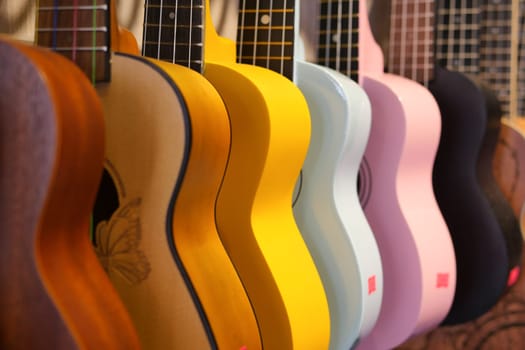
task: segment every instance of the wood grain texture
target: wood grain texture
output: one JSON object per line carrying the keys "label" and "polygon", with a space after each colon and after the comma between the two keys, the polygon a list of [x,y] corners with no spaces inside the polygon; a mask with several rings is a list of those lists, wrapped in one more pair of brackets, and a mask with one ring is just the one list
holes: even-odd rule
{"label": "wood grain texture", "polygon": [[88,236],[89,218],[101,172],[104,147],[102,109],[93,89],[78,68],[62,57],[39,49],[3,41],[0,44],[0,97],[0,159],[2,163],[0,174],[0,219],[4,226],[1,236],[0,287],[2,315],[0,319],[1,347],[10,349],[43,348],[65,349],[78,348],[139,349],[139,342],[129,317],[93,252]]}

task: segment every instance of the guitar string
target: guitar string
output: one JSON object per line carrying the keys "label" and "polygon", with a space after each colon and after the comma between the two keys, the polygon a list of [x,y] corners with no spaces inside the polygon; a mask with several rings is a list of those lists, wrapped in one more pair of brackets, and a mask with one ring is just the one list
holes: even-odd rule
{"label": "guitar string", "polygon": [[163,0],[160,0],[159,17],[158,39],[157,44],[157,59],[161,60],[160,59],[161,41],[161,30],[163,23],[162,19],[163,13]]}
{"label": "guitar string", "polygon": [[434,32],[433,23],[435,14],[433,11],[432,6],[435,6],[434,0],[430,0],[425,3],[424,7],[425,19],[425,27],[426,27],[424,39],[423,38],[424,46],[424,59],[423,80],[423,84],[428,87],[430,79],[431,71],[433,68],[432,56],[433,38]]}
{"label": "guitar string", "polygon": [[[258,43],[258,32],[259,28],[257,19],[256,21],[255,19],[254,28],[254,45],[252,59],[252,65],[256,65],[256,55]],[[260,1],[258,0],[256,2],[256,9],[255,18],[258,19],[260,15]]]}
{"label": "guitar string", "polygon": [[341,48],[342,30],[341,26],[342,12],[342,0],[338,0],[337,9],[337,17],[336,26],[337,24],[336,33],[337,31],[336,38],[336,53],[337,51],[336,60],[336,69],[337,71],[341,71],[341,57],[342,53]]}
{"label": "guitar string", "polygon": [[238,44],[237,42],[238,48],[238,53],[237,62],[240,63],[242,62],[243,50],[244,40],[245,20],[246,14],[245,16],[246,10],[246,0],[242,0],[241,2],[241,6],[240,13],[241,14],[238,32]]}
{"label": "guitar string", "polygon": [[[270,59],[271,53],[270,49],[272,44],[271,41],[271,35],[273,24],[273,11],[272,13],[273,7],[273,0],[271,0],[270,3],[270,10],[269,15],[270,13],[269,22],[268,32],[267,39],[267,48],[266,67],[269,68],[270,66]],[[261,23],[262,21],[262,16],[261,19]],[[255,55],[257,54],[255,51]]]}
{"label": "guitar string", "polygon": [[[96,10],[97,0],[93,0],[92,21],[92,52],[91,57],[92,59],[91,70],[92,68],[91,75],[92,84],[95,85],[96,81],[96,46],[97,40],[96,33],[97,21],[97,17]],[[105,14],[107,17],[108,10],[106,7]]]}
{"label": "guitar string", "polygon": [[177,50],[176,47],[177,43],[178,25],[178,16],[180,15],[179,6],[179,1],[177,0],[175,2],[174,19],[173,17],[174,22],[173,29],[173,40],[172,59],[172,63],[176,64],[176,54]]}
{"label": "guitar string", "polygon": [[147,56],[146,48],[148,36],[149,19],[149,0],[146,0],[145,4],[144,17],[144,26],[143,30],[142,47],[142,54],[143,56]]}
{"label": "guitar string", "polygon": [[77,7],[78,5],[78,0],[74,0],[73,3],[74,10],[73,13],[73,25],[72,46],[72,58],[73,62],[76,62],[77,48],[77,31],[78,11]]}
{"label": "guitar string", "polygon": [[[421,29],[423,32],[423,34],[426,33],[427,28],[420,28],[419,23],[420,14],[419,9],[419,3],[413,3],[415,16],[412,20],[413,28],[409,28],[408,25],[409,25],[408,21],[405,21],[405,25],[407,26],[407,30],[411,30],[412,34],[412,57],[411,61],[412,67],[412,75],[411,79],[420,82],[419,71],[419,59],[417,49],[421,39],[419,34]],[[428,0],[423,0],[424,7]],[[406,20],[408,20],[408,12]],[[407,7],[408,5],[408,0],[407,1]]]}
{"label": "guitar string", "polygon": [[327,0],[326,11],[326,17],[325,22],[326,20],[325,43],[325,66],[330,67],[331,67],[330,56],[330,52],[332,44],[331,24],[332,20],[332,15],[331,17],[332,9],[332,1],[330,0],[328,2]]}
{"label": "guitar string", "polygon": [[194,9],[194,0],[190,0],[190,22],[188,30],[189,30],[188,56],[188,60],[187,64],[188,68],[191,68],[192,56],[192,52],[193,38],[192,34]]}
{"label": "guitar string", "polygon": [[53,21],[52,41],[52,48],[55,52],[57,48],[57,38],[58,18],[58,10],[59,4],[58,0],[54,0],[54,6],[52,22]]}
{"label": "guitar string", "polygon": [[[286,24],[288,13],[287,11],[288,7],[287,0],[284,0],[283,9],[284,10],[283,15],[282,31],[281,36],[281,41],[280,70],[280,74],[284,76],[285,49],[284,51],[284,48],[286,29]],[[296,27],[292,27],[293,29],[293,33],[295,34]],[[292,15],[295,16],[295,12],[293,10]]]}
{"label": "guitar string", "polygon": [[448,49],[447,66],[449,67],[453,67],[454,65],[454,60],[455,56],[454,51],[454,40],[455,24],[454,19],[456,15],[456,7],[457,5],[455,0],[451,0],[451,3],[449,7],[450,11],[449,10],[448,23],[449,28],[448,31]]}
{"label": "guitar string", "polygon": [[[361,33],[359,29],[359,0],[350,0],[352,8],[352,24],[349,26],[352,34],[352,40],[350,42],[352,50],[355,46],[355,51],[352,51],[352,57],[355,68],[354,77],[356,83],[359,83],[359,37]],[[352,77],[352,71],[350,71],[350,77]],[[357,35],[353,35],[354,31]]]}
{"label": "guitar string", "polygon": [[[352,73],[352,37],[353,29],[351,24],[354,19],[354,9],[352,6],[351,1],[346,0],[348,1],[344,2],[348,5],[348,21],[349,27],[346,31],[346,72],[346,76],[350,77]],[[339,12],[339,21],[341,28],[341,33],[345,30],[342,26],[343,12],[343,8],[344,4],[341,4],[341,9]]]}

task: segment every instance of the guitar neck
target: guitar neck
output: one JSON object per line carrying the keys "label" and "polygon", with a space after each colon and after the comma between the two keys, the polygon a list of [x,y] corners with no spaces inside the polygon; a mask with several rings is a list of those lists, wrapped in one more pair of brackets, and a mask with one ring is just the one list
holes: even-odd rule
{"label": "guitar neck", "polygon": [[355,81],[358,81],[359,60],[359,49],[358,45],[359,35],[359,0],[320,0],[320,6],[319,29],[319,44],[317,54],[317,60],[320,65],[326,66],[341,72]]}
{"label": "guitar neck", "polygon": [[436,5],[436,29],[437,33],[436,52],[437,63],[441,66],[459,72],[471,74],[478,74],[480,69],[480,7],[479,0],[465,0],[461,1],[445,0],[437,0]]}
{"label": "guitar neck", "polygon": [[434,0],[392,0],[389,48],[389,52],[387,65],[390,72],[397,74],[427,85],[433,79],[434,67]]}
{"label": "guitar neck", "polygon": [[296,14],[295,9],[295,0],[240,0],[237,37],[237,62],[265,67],[281,74],[293,81],[294,72],[294,51]]}
{"label": "guitar neck", "polygon": [[49,48],[67,57],[76,63],[93,82],[106,82],[110,80],[110,17],[109,0],[38,0],[37,24],[35,36],[37,45]]}
{"label": "guitar neck", "polygon": [[142,48],[144,56],[174,63],[188,67],[198,72],[202,72],[204,67],[204,23],[205,13],[204,0],[145,0],[143,36]]}
{"label": "guitar neck", "polygon": [[511,71],[512,59],[512,0],[487,0],[481,6],[481,19],[480,54],[480,75],[483,81],[487,82],[498,97],[504,114],[508,116],[510,112],[511,96],[511,83],[512,75]]}

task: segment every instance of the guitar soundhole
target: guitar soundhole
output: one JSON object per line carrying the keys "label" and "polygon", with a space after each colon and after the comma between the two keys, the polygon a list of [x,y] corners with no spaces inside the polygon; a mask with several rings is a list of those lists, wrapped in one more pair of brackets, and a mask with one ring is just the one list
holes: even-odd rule
{"label": "guitar soundhole", "polygon": [[[147,279],[151,271],[149,262],[141,248],[142,234],[140,215],[142,201],[140,197],[123,198],[121,204],[119,200],[119,192],[122,196],[125,192],[123,187],[118,188],[110,172],[104,169],[93,212],[93,230],[92,241],[97,256],[106,273],[112,278],[116,276],[131,285],[136,285]],[[123,183],[117,180],[119,184]]]}
{"label": "guitar soundhole", "polygon": [[371,169],[368,162],[364,157],[360,165],[357,182],[357,189],[359,197],[360,202],[363,208],[365,208],[370,198],[372,189],[372,176]]}
{"label": "guitar soundhole", "polygon": [[[114,182],[108,171],[104,168],[103,174],[97,195],[93,212],[93,227],[96,228],[100,222],[104,221],[108,221],[119,206],[118,192]],[[93,235],[92,242],[97,247],[97,243],[95,235]]]}

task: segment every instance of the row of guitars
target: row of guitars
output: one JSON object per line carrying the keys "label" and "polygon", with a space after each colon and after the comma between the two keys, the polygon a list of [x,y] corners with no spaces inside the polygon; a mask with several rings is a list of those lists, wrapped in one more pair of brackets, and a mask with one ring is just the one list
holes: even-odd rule
{"label": "row of guitars", "polygon": [[307,62],[299,53],[299,0],[240,0],[237,44],[218,35],[211,20],[208,0],[145,0],[142,55],[132,34],[117,25],[114,3],[107,0],[41,0],[37,2],[36,47],[0,38],[0,166],[1,278],[0,348],[170,349],[299,350],[392,349],[414,336],[439,326],[466,322],[486,313],[518,278],[522,241],[518,222],[491,173],[501,114],[495,95],[475,80],[442,65],[445,58],[456,67],[483,66],[483,59],[474,59],[483,11],[478,2],[392,0],[387,63],[369,28],[366,0],[319,0],[318,63]]}

